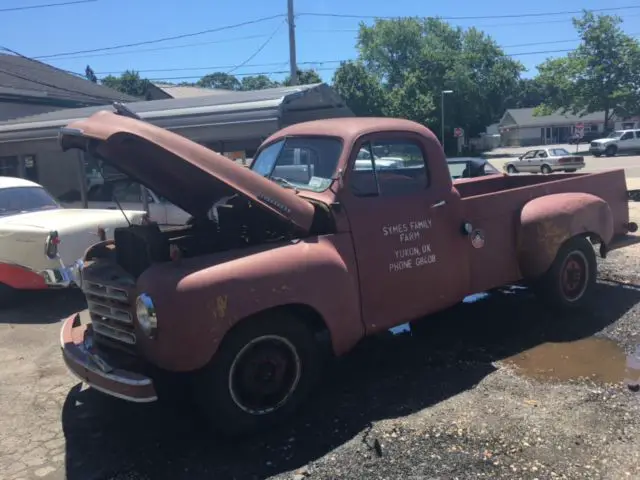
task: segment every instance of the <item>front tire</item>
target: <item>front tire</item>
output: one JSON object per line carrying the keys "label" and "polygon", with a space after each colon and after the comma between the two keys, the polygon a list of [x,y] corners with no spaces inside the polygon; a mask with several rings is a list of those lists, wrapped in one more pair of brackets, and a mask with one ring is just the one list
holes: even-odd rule
{"label": "front tire", "polygon": [[278,312],[252,319],[234,328],[225,338],[219,350],[208,366],[194,377],[196,399],[213,429],[230,436],[239,436],[275,425],[292,415],[309,394],[321,374],[322,368],[322,349],[312,330],[299,319],[284,312]]}
{"label": "front tire", "polygon": [[517,169],[512,165],[509,165],[507,169],[507,173],[510,174],[515,174],[517,173]]}
{"label": "front tire", "polygon": [[542,165],[541,169],[541,173],[544,174],[551,174],[552,172],[551,168],[547,165]]}
{"label": "front tire", "polygon": [[613,146],[608,146],[605,150],[605,155],[608,157],[612,157],[616,155],[617,151],[617,147]]}
{"label": "front tire", "polygon": [[534,285],[536,293],[544,302],[555,308],[572,309],[583,307],[595,285],[597,276],[597,264],[594,249],[590,242],[585,237],[573,237],[565,242],[559,250],[550,268]]}

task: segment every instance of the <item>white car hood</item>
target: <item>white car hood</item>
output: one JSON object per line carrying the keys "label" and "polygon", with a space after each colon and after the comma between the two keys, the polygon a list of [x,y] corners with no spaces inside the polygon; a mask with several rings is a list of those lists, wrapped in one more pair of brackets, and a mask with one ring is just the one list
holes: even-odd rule
{"label": "white car hood", "polygon": [[[6,216],[0,218],[0,229],[10,229],[13,227],[49,231],[56,230],[60,232],[65,230],[81,228],[88,225],[98,225],[103,223],[107,226],[126,222],[121,211],[108,209],[73,209],[59,208]],[[133,224],[135,219],[139,219],[145,212],[125,211],[129,219]]]}
{"label": "white car hood", "polygon": [[605,138],[603,139],[597,139],[592,141],[591,143],[604,144],[606,144],[614,142],[618,140],[618,138]]}

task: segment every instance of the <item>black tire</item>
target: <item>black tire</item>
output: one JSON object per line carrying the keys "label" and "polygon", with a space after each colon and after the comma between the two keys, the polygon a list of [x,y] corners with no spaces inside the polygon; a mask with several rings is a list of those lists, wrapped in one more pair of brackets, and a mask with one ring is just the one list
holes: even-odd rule
{"label": "black tire", "polygon": [[[225,338],[220,348],[209,364],[194,376],[196,400],[213,429],[227,436],[240,436],[278,424],[294,413],[313,388],[320,377],[324,366],[323,348],[311,329],[293,315],[281,311],[251,319],[233,329]],[[261,389],[262,404],[252,395]],[[282,391],[278,394],[274,378],[281,384]],[[265,400],[270,394],[271,402]]]}
{"label": "black tire", "polygon": [[608,157],[612,157],[616,155],[617,151],[617,147],[613,145],[609,145],[605,150],[605,155]]}
{"label": "black tire", "polygon": [[11,287],[3,283],[0,283],[0,309],[11,305],[15,301],[17,292]]}
{"label": "black tire", "polygon": [[513,174],[517,173],[517,169],[512,165],[509,165],[507,168],[507,173],[512,174]]}
{"label": "black tire", "polygon": [[597,264],[594,249],[590,242],[585,237],[573,237],[565,242],[559,250],[550,269],[534,283],[534,288],[539,298],[552,307],[563,309],[574,309],[583,307],[595,285],[597,276]]}
{"label": "black tire", "polygon": [[593,156],[597,158],[600,158],[602,154],[600,153],[593,153]]}
{"label": "black tire", "polygon": [[547,165],[542,165],[541,168],[541,173],[544,174],[551,174],[552,172],[551,168]]}
{"label": "black tire", "polygon": [[568,173],[572,173],[576,172],[576,169],[566,169],[565,172]]}

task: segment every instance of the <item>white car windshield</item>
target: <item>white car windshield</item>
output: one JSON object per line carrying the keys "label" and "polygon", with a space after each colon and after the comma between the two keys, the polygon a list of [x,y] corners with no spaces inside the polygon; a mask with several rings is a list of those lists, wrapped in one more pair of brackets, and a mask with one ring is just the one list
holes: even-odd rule
{"label": "white car windshield", "polygon": [[342,149],[342,144],[339,139],[331,137],[291,137],[277,141],[261,150],[251,165],[251,169],[257,173],[276,182],[286,188],[297,188],[319,192],[326,190],[331,183],[334,176]]}
{"label": "white car windshield", "polygon": [[554,156],[567,156],[571,154],[565,149],[561,148],[556,148],[554,149],[550,149],[550,153]]}
{"label": "white car windshield", "polygon": [[5,216],[36,211],[50,209],[56,209],[61,207],[56,201],[44,188],[38,187],[11,187],[9,188],[0,189],[0,216]]}

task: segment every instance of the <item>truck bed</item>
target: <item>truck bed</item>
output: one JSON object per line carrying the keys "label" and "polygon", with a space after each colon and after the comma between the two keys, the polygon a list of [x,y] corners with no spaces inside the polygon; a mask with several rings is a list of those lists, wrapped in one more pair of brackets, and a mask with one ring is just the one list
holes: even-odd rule
{"label": "truck bed", "polygon": [[593,173],[580,173],[539,175],[491,176],[455,181],[454,186],[461,195],[464,219],[482,228],[486,235],[486,246],[491,248],[473,249],[471,259],[472,279],[483,279],[482,283],[486,284],[489,276],[489,283],[497,286],[518,280],[520,276],[515,259],[517,252],[520,213],[525,204],[532,199],[551,194],[576,192],[593,194],[605,200],[610,206],[614,221],[614,230],[617,235],[627,233],[625,226],[629,221],[627,190],[624,169]]}

